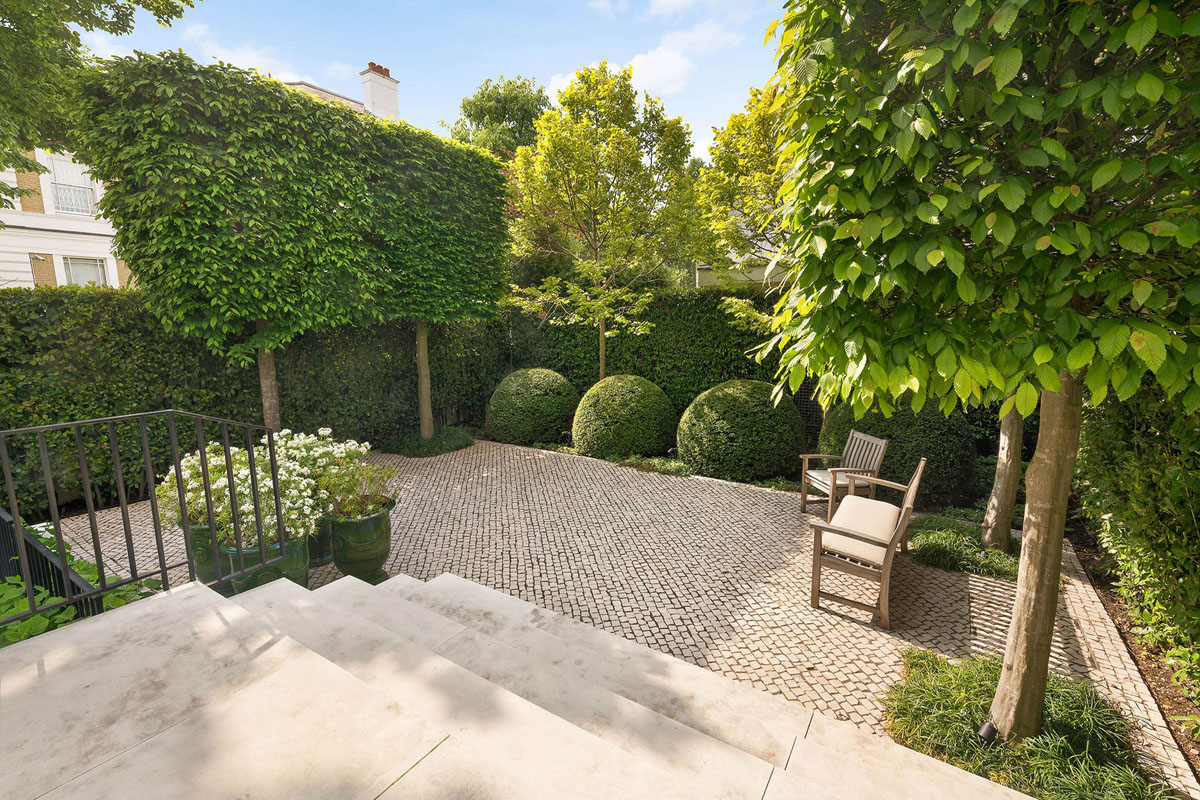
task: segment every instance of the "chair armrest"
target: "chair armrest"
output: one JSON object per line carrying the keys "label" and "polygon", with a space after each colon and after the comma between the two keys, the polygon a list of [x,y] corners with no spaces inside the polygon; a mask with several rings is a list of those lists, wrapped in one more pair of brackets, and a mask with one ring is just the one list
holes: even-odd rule
{"label": "chair armrest", "polygon": [[813,522],[811,525],[814,530],[826,533],[834,533],[840,535],[880,547],[887,547],[888,545],[858,532],[842,527],[825,522]]}
{"label": "chair armrest", "polygon": [[853,484],[860,482],[882,486],[902,491],[907,491],[909,485],[886,480],[870,475],[861,475],[853,473],[848,474],[849,481]]}
{"label": "chair armrest", "polygon": [[815,459],[819,458],[824,459],[841,459],[842,455],[822,454],[802,454],[799,456],[803,459]]}

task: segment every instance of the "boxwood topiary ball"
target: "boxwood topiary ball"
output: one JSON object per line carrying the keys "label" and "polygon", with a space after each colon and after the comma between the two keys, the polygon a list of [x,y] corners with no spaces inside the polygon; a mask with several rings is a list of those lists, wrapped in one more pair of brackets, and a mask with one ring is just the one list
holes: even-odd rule
{"label": "boxwood topiary ball", "polygon": [[[922,456],[928,460],[917,496],[918,508],[943,507],[968,501],[973,490],[976,464],[975,441],[970,423],[962,412],[956,410],[948,417],[932,405],[927,405],[918,415],[906,408],[899,409],[888,419],[878,412],[871,412],[855,421],[853,409],[848,403],[833,407],[827,414],[820,435],[819,452],[841,454],[851,429],[889,440],[879,477],[906,484]],[[885,494],[881,499],[893,499]]]}
{"label": "boxwood topiary ball", "polygon": [[488,437],[496,441],[524,445],[559,442],[571,424],[572,417],[579,402],[579,395],[571,383],[559,373],[542,368],[516,370],[504,378],[494,392],[488,404],[486,425]]}
{"label": "boxwood topiary ball", "polygon": [[678,416],[671,402],[663,390],[647,379],[632,375],[614,375],[596,383],[585,393],[576,410],[573,427],[573,443],[578,453],[599,458],[621,458],[635,455],[652,456],[665,454],[673,444]]}
{"label": "boxwood topiary ball", "polygon": [[772,397],[773,387],[770,383],[741,379],[724,382],[701,393],[684,412],[678,428],[679,457],[698,474],[732,480],[747,481],[792,474],[797,470],[804,437],[803,421],[793,402],[786,398],[776,405]]}

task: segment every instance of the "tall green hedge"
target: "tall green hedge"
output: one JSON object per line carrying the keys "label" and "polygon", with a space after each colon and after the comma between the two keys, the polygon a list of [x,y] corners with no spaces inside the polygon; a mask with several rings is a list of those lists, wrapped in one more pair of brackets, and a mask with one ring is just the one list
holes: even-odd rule
{"label": "tall green hedge", "polygon": [[1097,533],[1101,545],[1115,557],[1119,589],[1144,638],[1152,647],[1163,650],[1196,700],[1200,701],[1200,413],[1186,415],[1177,403],[1168,400],[1152,381],[1145,381],[1141,391],[1122,403],[1110,402],[1086,411],[1076,476],[1077,490],[1082,510]]}
{"label": "tall green hedge", "polygon": [[[0,430],[172,408],[249,422],[262,422],[255,368],[236,367],[209,353],[201,341],[166,333],[138,290],[67,287],[0,290]],[[349,327],[301,336],[278,355],[281,413],[286,427],[312,431],[327,425],[339,436],[367,440],[387,450],[417,431],[416,386],[412,328],[406,323],[390,323],[368,328]],[[488,393],[510,368],[508,329],[499,321],[433,325],[429,334],[436,418],[443,423],[482,423]],[[33,436],[8,443],[22,491],[18,501],[32,519],[46,504]],[[60,499],[78,496],[79,486],[73,439],[57,434],[48,441]],[[139,434],[133,425],[117,427],[126,481],[135,498],[143,494]],[[86,441],[100,502],[112,501],[115,490],[112,465],[102,434]],[[151,429],[152,455],[157,466],[166,464],[168,449],[163,429]]]}

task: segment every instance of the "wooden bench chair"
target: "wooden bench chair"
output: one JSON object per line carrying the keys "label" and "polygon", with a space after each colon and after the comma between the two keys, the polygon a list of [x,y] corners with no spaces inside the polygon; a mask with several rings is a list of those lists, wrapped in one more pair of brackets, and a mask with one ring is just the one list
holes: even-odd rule
{"label": "wooden bench chair", "polygon": [[[802,488],[801,511],[807,510],[809,486],[828,497],[827,521],[832,519],[835,506],[839,497],[852,493],[852,485],[848,479],[851,474],[877,477],[888,444],[887,440],[851,430],[842,454],[838,456],[826,454],[803,454],[801,481]],[[809,462],[816,459],[838,460],[840,466],[830,469],[809,469]],[[864,488],[874,498],[875,490],[874,485]]]}
{"label": "wooden bench chair", "polygon": [[[813,563],[811,605],[819,609],[821,598],[873,612],[885,630],[890,629],[889,608],[890,571],[897,546],[907,552],[907,530],[920,480],[926,461],[921,459],[908,485],[868,476],[851,475],[850,479],[856,483],[867,482],[874,486],[893,488],[904,492],[901,506],[851,493],[846,496],[830,522],[814,522]],[[879,584],[878,600],[874,606],[824,591],[821,587],[821,572],[824,567],[873,580]]]}

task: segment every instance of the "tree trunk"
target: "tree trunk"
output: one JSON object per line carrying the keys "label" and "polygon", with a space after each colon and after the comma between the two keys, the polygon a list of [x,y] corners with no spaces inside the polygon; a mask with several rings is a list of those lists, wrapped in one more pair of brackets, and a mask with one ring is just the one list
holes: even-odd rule
{"label": "tree trunk", "polygon": [[[259,347],[257,351],[257,361],[259,376],[264,425],[272,431],[279,431],[281,427],[277,381],[274,354],[264,347]],[[265,320],[259,320],[256,324],[256,330],[262,330],[267,324]]]}
{"label": "tree trunk", "polygon": [[606,372],[606,321],[602,318],[599,322],[599,380],[604,380]]}
{"label": "tree trunk", "polygon": [[987,504],[982,529],[983,546],[1007,552],[1010,548],[1011,518],[1020,483],[1023,417],[1014,407],[1002,418],[997,462],[994,483]]}
{"label": "tree trunk", "polygon": [[1041,729],[1051,643],[1057,606],[1067,502],[1078,449],[1082,408],[1082,382],[1065,371],[1060,374],[1061,391],[1041,393],[1041,417],[1036,450],[1027,473],[1025,511],[1017,590],[1007,639],[1002,672],[991,708],[991,718],[1003,738],[1014,740],[1038,734]]}
{"label": "tree trunk", "polygon": [[431,383],[428,356],[428,326],[426,321],[419,320],[415,322],[416,338],[416,359],[418,379],[418,394],[420,433],[422,439],[429,439],[433,437],[435,432],[432,408],[431,393]]}

